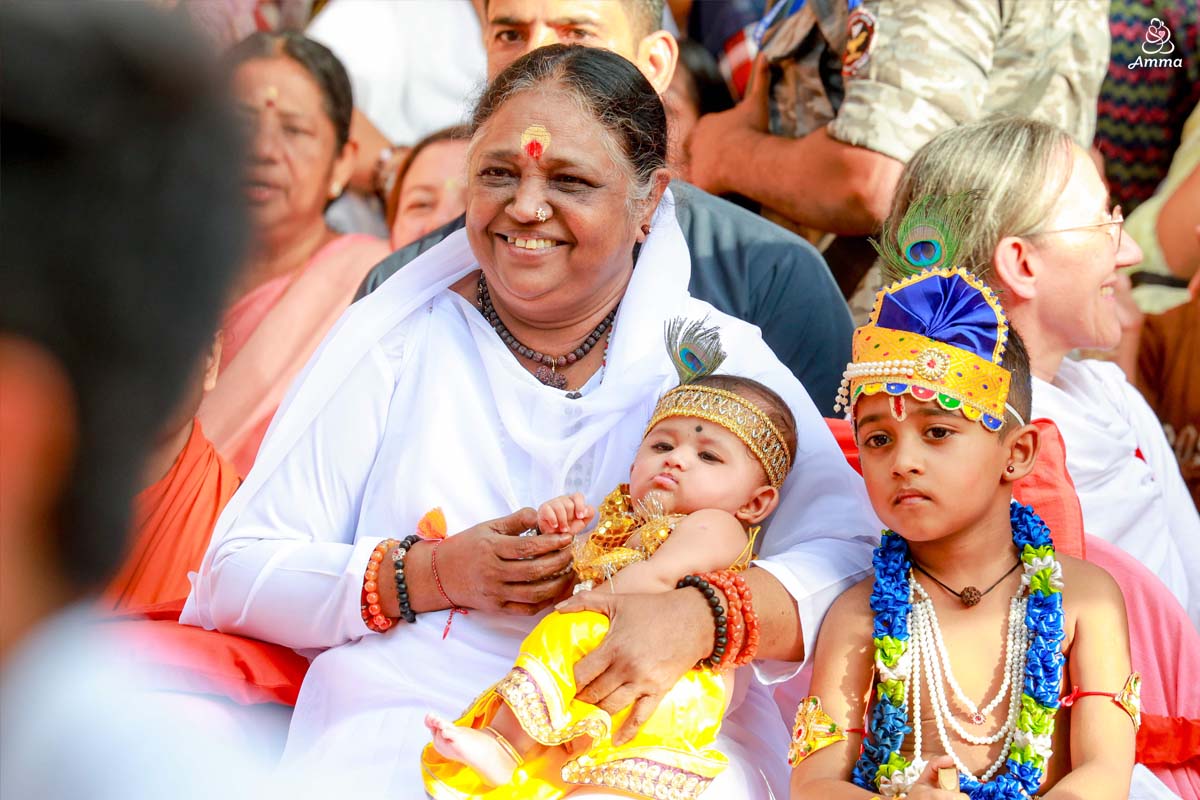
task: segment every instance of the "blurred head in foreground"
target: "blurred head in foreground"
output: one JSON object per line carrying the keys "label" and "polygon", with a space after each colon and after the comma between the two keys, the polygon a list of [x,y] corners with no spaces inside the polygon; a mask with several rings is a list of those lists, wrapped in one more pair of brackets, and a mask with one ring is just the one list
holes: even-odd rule
{"label": "blurred head in foreground", "polygon": [[138,4],[46,4],[0,6],[0,48],[5,54],[4,101],[0,108],[4,191],[0,199],[3,256],[0,260],[0,483],[0,660],[41,618],[103,584],[123,556],[131,502],[146,451],[179,400],[183,384],[209,341],[245,242],[245,210],[240,193],[242,149],[223,85],[197,42],[176,24]]}

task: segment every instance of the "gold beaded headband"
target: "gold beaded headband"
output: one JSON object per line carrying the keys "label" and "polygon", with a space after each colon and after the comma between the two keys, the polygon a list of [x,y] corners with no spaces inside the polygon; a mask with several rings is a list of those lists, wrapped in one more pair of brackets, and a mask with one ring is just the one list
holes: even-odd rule
{"label": "gold beaded headband", "polygon": [[662,420],[673,417],[689,417],[703,419],[721,426],[738,437],[758,460],[762,466],[769,482],[775,488],[781,487],[790,469],[791,456],[782,434],[765,413],[755,405],[736,393],[703,385],[685,384],[667,392],[658,402],[644,435]]}

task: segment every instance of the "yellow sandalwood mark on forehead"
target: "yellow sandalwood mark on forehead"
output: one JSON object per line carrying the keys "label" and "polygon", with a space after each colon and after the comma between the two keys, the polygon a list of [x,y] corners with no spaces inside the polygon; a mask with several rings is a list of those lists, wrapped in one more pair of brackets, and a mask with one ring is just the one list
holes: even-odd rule
{"label": "yellow sandalwood mark on forehead", "polygon": [[277,87],[273,85],[265,87],[262,94],[262,103],[265,108],[273,108],[275,107],[279,97],[279,91]]}
{"label": "yellow sandalwood mark on forehead", "polygon": [[521,146],[530,157],[536,160],[540,158],[548,147],[551,140],[550,132],[541,124],[530,124],[521,135]]}

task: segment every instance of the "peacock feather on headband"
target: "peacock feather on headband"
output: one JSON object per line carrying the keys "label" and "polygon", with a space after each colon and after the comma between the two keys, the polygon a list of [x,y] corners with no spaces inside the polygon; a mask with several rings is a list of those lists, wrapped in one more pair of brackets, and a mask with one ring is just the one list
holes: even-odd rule
{"label": "peacock feather on headband", "polygon": [[782,434],[766,414],[753,403],[734,392],[698,384],[699,380],[712,374],[724,362],[725,354],[721,347],[718,327],[705,327],[706,320],[696,321],[674,318],[667,323],[665,337],[668,353],[680,378],[680,385],[664,394],[660,399],[646,428],[646,434],[662,420],[671,417],[693,417],[707,420],[727,429],[741,440],[760,462],[770,483],[777,488],[781,486],[791,467],[791,455]]}

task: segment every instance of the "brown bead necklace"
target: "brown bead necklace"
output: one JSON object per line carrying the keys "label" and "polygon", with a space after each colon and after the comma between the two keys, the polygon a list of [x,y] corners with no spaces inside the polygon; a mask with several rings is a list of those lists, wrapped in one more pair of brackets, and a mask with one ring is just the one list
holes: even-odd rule
{"label": "brown bead necklace", "polygon": [[493,307],[485,278],[481,271],[477,284],[477,302],[482,314],[492,326],[497,334],[512,351],[525,358],[539,364],[535,376],[539,382],[557,389],[564,390],[567,385],[566,376],[558,372],[559,368],[572,364],[586,356],[612,325],[618,308],[609,312],[597,326],[576,349],[564,355],[556,356],[542,353],[524,345],[508,330]]}
{"label": "brown bead necklace", "polygon": [[998,586],[1001,582],[1015,571],[1023,563],[1020,559],[999,579],[986,589],[981,591],[974,586],[967,586],[960,592],[952,589],[914,561],[912,563],[914,568],[934,581],[949,593],[959,598],[964,607],[972,607],[979,603],[982,598]]}

